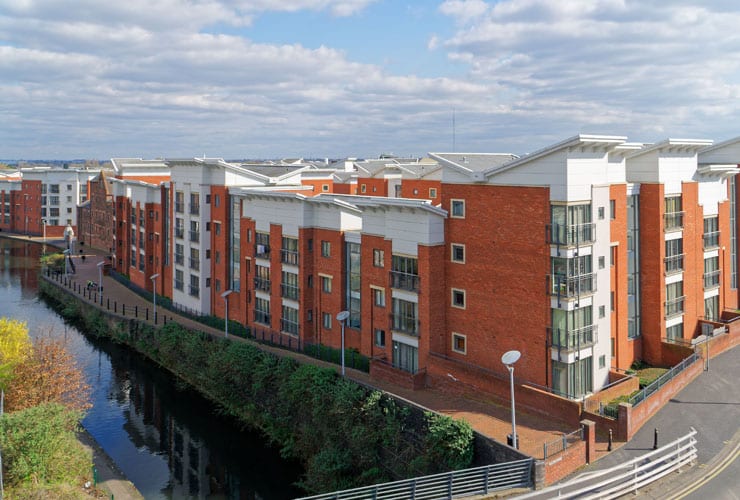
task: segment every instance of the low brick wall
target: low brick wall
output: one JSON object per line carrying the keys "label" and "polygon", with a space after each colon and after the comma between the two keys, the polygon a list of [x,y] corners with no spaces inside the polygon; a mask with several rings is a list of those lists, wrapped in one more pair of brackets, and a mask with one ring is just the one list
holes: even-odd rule
{"label": "low brick wall", "polygon": [[586,406],[591,410],[591,405],[595,406],[599,403],[606,404],[621,396],[629,395],[639,389],[639,378],[625,374],[611,371],[609,375],[610,383],[614,384],[607,388],[600,391],[589,398]]}
{"label": "low brick wall", "polygon": [[586,442],[580,441],[561,452],[544,460],[545,472],[545,484],[549,485],[561,479],[586,464],[587,449]]}
{"label": "low brick wall", "polygon": [[550,418],[555,418],[567,423],[571,427],[576,428],[580,425],[581,415],[581,404],[580,402],[561,397],[543,390],[526,385],[521,385],[515,395],[517,405],[522,405],[532,410],[543,414]]}
{"label": "low brick wall", "polygon": [[740,344],[740,321],[738,321],[729,324],[729,332],[724,334],[712,337],[709,341],[709,351],[710,359]]}
{"label": "low brick wall", "polygon": [[426,376],[425,372],[421,372],[414,374],[403,372],[394,368],[385,361],[377,360],[371,360],[370,365],[370,374],[371,378],[395,384],[403,388],[411,390],[416,390],[424,388],[426,383]]}
{"label": "low brick wall", "polygon": [[661,358],[664,366],[669,367],[675,366],[691,355],[694,351],[693,347],[674,344],[666,342],[661,342]]}

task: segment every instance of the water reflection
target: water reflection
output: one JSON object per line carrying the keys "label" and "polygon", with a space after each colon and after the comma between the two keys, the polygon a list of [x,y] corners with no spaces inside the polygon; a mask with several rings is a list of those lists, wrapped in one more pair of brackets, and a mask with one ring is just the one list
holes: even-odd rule
{"label": "water reflection", "polygon": [[238,499],[291,498],[301,494],[292,485],[301,473],[296,464],[287,463],[255,433],[245,432],[238,423],[213,411],[212,404],[193,391],[177,384],[168,373],[122,347],[108,341],[84,337],[74,326],[67,325],[36,296],[38,279],[36,271],[41,245],[0,238],[0,314],[27,321],[33,335],[49,332],[66,337],[93,390],[93,406],[82,423],[146,498],[221,498]]}

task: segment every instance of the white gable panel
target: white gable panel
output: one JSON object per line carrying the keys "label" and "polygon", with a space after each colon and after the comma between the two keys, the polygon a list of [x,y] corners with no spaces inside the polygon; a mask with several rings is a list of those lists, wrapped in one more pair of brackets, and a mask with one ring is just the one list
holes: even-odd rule
{"label": "white gable panel", "polygon": [[703,206],[703,216],[718,215],[718,204],[727,200],[727,188],[725,180],[714,180],[712,181],[708,181],[700,182],[698,188],[698,201],[701,206]]}
{"label": "white gable panel", "polygon": [[666,184],[671,183],[689,181],[693,180],[696,173],[697,167],[696,155],[687,156],[683,155],[664,154],[658,159],[659,169],[659,181]]}
{"label": "white gable panel", "polygon": [[657,151],[650,152],[626,159],[626,168],[627,178],[629,182],[642,183],[655,183],[659,182],[658,165],[658,160]]}
{"label": "white gable panel", "polygon": [[562,150],[554,153],[525,163],[490,177],[490,184],[503,185],[546,186],[550,186],[550,201],[565,201],[567,197],[566,175],[567,171],[567,152]]}
{"label": "white gable panel", "polygon": [[711,149],[705,153],[700,151],[699,156],[699,162],[704,164],[708,163],[717,164],[740,164],[740,140],[735,139],[735,142],[730,142],[724,146],[718,145],[719,147],[715,149]]}

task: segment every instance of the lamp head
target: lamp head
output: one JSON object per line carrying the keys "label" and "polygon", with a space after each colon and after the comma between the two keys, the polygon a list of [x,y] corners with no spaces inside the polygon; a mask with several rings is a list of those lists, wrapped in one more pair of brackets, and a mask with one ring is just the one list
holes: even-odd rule
{"label": "lamp head", "polygon": [[510,366],[517,362],[521,358],[521,353],[516,350],[512,350],[507,352],[502,356],[501,361],[504,365]]}

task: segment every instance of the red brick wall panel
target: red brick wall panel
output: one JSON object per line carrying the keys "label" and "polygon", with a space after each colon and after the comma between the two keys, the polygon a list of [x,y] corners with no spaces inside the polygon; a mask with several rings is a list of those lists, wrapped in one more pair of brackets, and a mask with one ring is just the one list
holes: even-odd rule
{"label": "red brick wall panel", "polygon": [[661,339],[664,335],[665,329],[665,291],[664,268],[665,247],[664,224],[664,186],[660,184],[649,184],[645,183],[640,185],[640,264],[641,286],[641,326],[643,354],[643,359],[649,363],[657,365],[661,364]]}

